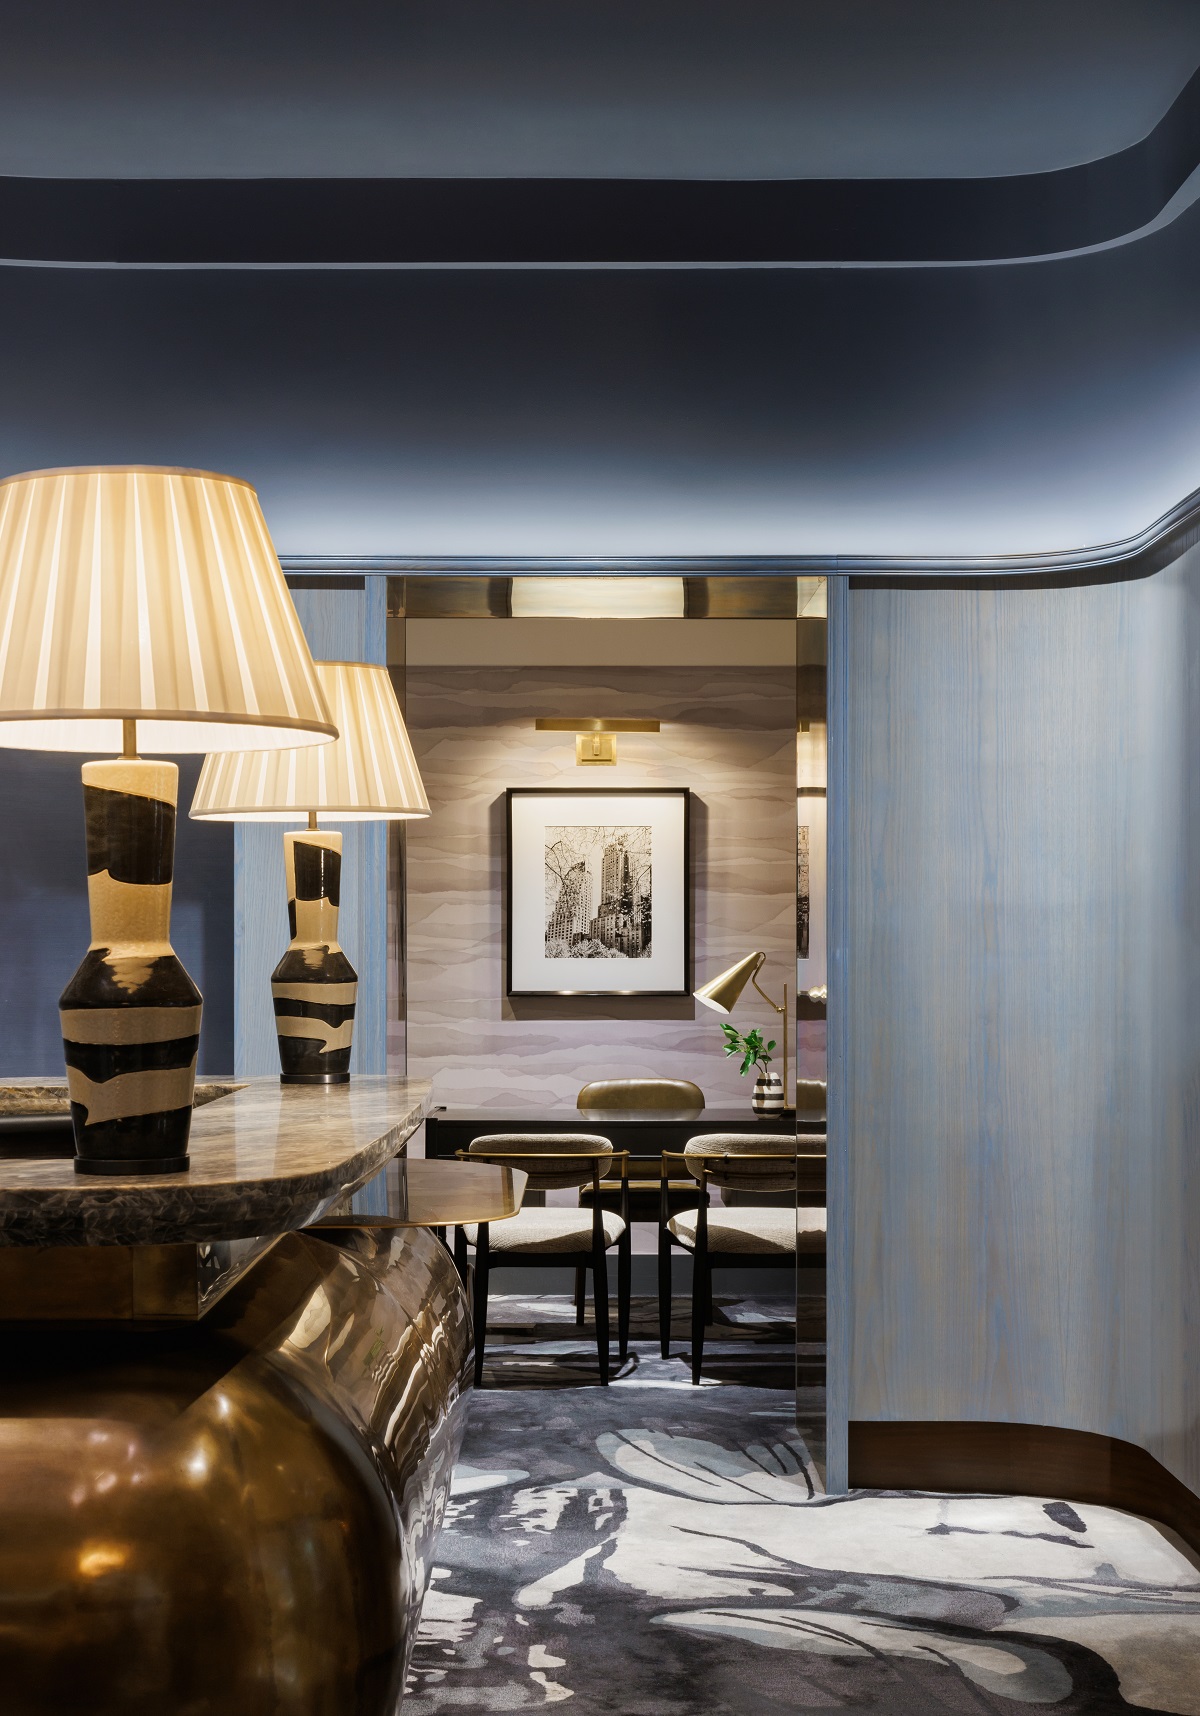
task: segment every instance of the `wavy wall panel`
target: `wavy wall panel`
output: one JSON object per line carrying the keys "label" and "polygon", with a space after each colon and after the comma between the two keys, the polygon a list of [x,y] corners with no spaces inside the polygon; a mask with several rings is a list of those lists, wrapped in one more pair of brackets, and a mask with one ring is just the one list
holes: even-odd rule
{"label": "wavy wall panel", "polygon": [[[696,972],[711,976],[754,947],[769,955],[765,988],[777,992],[794,968],[794,765],[795,679],[790,668],[670,668],[648,676],[644,669],[407,668],[407,722],[433,812],[428,821],[408,824],[408,1071],[434,1080],[435,1100],[448,1104],[546,1107],[571,1101],[590,1078],[661,1075],[694,1079],[711,1100],[750,1101],[749,1084],[722,1055],[717,1018],[687,1000],[613,1002],[511,999],[504,995],[502,912],[505,787],[562,787],[691,786]],[[661,733],[620,738],[618,765],[597,770],[576,767],[573,735],[535,732],[536,716],[580,713],[659,718]],[[769,1023],[766,1006],[739,1006],[740,1023]]]}
{"label": "wavy wall panel", "polygon": [[1200,777],[1194,736],[1200,719],[1200,555],[1194,550],[1161,573],[1133,584],[1001,591],[854,587],[836,608],[833,681],[845,726],[836,848],[846,856],[841,939],[844,1156],[831,1175],[831,1228],[840,1233],[837,1270],[849,1297],[831,1366],[847,1368],[849,1420],[1019,1422],[1094,1431],[1140,1445],[1194,1490],[1200,1489],[1200,1066]]}

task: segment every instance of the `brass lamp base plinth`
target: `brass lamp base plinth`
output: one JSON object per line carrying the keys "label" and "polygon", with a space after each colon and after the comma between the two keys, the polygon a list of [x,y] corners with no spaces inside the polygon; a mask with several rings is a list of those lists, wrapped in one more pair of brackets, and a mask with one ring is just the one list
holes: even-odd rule
{"label": "brass lamp base plinth", "polygon": [[96,1159],[80,1156],[75,1157],[74,1166],[75,1173],[113,1177],[175,1174],[187,1170],[190,1160],[188,1154],[173,1157],[115,1158]]}

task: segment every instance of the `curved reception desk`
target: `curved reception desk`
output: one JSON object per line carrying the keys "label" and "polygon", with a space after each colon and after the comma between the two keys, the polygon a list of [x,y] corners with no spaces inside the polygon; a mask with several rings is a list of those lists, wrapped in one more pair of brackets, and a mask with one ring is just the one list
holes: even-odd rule
{"label": "curved reception desk", "polygon": [[[362,1077],[349,1086],[281,1088],[276,1080],[250,1080],[196,1109],[190,1173],[144,1181],[77,1178],[69,1156],[27,1156],[19,1127],[0,1165],[0,1632],[0,1702],[9,1716],[47,1712],[269,1716],[382,1716],[397,1709],[461,1435],[470,1341],[468,1303],[449,1253],[431,1229],[391,1217],[358,1223],[348,1197],[400,1152],[429,1104],[426,1084]],[[8,1088],[0,1110],[46,1104],[46,1093]],[[495,1186],[478,1181],[475,1190],[496,1215]],[[436,1221],[428,1199],[411,1220]]]}

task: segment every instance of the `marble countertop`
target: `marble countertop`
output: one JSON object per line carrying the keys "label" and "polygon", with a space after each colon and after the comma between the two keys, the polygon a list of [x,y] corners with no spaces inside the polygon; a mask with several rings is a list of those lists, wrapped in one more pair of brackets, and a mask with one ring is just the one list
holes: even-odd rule
{"label": "marble countertop", "polygon": [[[76,1175],[70,1156],[0,1159],[0,1246],[126,1245],[163,1244],[277,1234],[304,1226],[324,1215],[337,1201],[374,1176],[400,1149],[430,1109],[429,1081],[358,1075],[347,1086],[281,1086],[276,1076],[229,1082],[227,1093],[197,1105],[192,1121],[189,1171],[173,1175],[114,1178]],[[11,1080],[3,1085],[8,1113],[36,1089],[38,1107],[60,1087],[43,1080]]]}

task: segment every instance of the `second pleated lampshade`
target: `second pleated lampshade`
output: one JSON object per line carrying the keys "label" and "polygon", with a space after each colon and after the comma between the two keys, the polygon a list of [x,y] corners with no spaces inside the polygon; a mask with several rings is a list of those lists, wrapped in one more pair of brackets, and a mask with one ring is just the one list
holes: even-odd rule
{"label": "second pleated lampshade", "polygon": [[284,750],[213,754],[205,759],[190,813],[194,819],[279,822],[308,821],[308,829],[283,836],[291,941],[271,979],[283,1083],[339,1083],[348,1081],[358,977],[337,939],[343,835],[317,827],[318,814],[336,821],[404,820],[429,815],[429,804],[387,668],[354,662],[318,662],[315,669],[340,735],[333,744]]}

